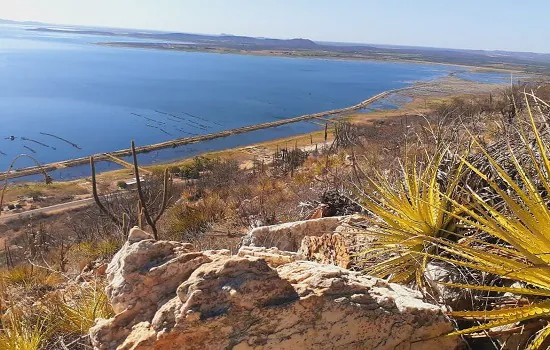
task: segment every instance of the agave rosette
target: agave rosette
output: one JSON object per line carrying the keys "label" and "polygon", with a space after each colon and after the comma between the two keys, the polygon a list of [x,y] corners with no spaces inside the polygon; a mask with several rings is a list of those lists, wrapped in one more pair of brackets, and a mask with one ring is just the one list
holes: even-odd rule
{"label": "agave rosette", "polygon": [[[512,169],[504,169],[481,145],[479,148],[495,171],[496,176],[492,177],[483,173],[474,165],[463,157],[463,163],[486,183],[495,192],[505,205],[505,209],[497,208],[474,191],[470,191],[472,205],[467,206],[449,198],[460,211],[459,215],[452,214],[460,221],[499,240],[498,244],[485,243],[477,245],[462,244],[430,236],[422,237],[426,244],[431,244],[441,251],[449,253],[444,256],[425,253],[416,253],[419,259],[424,256],[500,276],[504,280],[520,281],[519,287],[508,287],[467,284],[444,284],[453,287],[501,293],[510,293],[527,296],[530,304],[516,307],[505,306],[488,310],[450,312],[451,316],[485,322],[477,326],[454,332],[453,335],[468,334],[531,319],[542,319],[550,317],[550,201],[546,194],[550,193],[550,169],[549,150],[541,135],[528,101],[527,102],[529,129],[519,132],[521,140],[529,157],[529,165],[519,162],[511,147],[509,149]],[[550,334],[550,324],[540,330],[529,346],[533,349],[539,348]],[[515,173],[515,179],[510,173]]]}
{"label": "agave rosette", "polygon": [[415,253],[432,251],[433,245],[427,245],[424,237],[445,237],[455,230],[457,213],[461,210],[452,199],[458,185],[463,164],[461,164],[442,182],[440,178],[440,170],[446,151],[442,150],[429,160],[423,168],[418,168],[415,161],[410,161],[401,167],[400,177],[398,181],[391,181],[378,172],[368,180],[374,190],[370,194],[362,193],[363,202],[361,203],[365,209],[375,215],[375,228],[368,231],[377,239],[372,244],[371,248],[362,253],[367,257],[377,262],[367,268],[366,272],[371,275],[389,279],[393,282],[407,282],[420,277],[422,266],[426,263],[426,259],[420,259]]}

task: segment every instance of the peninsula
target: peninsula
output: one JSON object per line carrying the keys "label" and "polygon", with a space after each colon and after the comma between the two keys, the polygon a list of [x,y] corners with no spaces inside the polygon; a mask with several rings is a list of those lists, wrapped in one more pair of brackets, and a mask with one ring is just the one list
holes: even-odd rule
{"label": "peninsula", "polygon": [[[96,29],[36,27],[28,30],[32,31],[84,35],[104,36],[107,40],[95,43],[100,45],[121,47],[180,51],[222,53],[309,58],[367,60],[416,62],[461,65],[473,67],[481,67],[489,69],[502,69],[544,74],[550,72],[550,54],[503,51],[491,51],[404,46],[317,42],[304,38],[284,39],[262,38],[222,34],[218,35],[211,35],[180,33],[150,32],[127,30],[116,30]],[[129,42],[128,38],[137,39]]]}

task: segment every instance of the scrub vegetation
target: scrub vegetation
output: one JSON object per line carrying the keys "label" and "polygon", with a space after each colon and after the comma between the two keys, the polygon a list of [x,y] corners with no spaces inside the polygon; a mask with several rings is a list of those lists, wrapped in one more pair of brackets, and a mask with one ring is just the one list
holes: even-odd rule
{"label": "scrub vegetation", "polygon": [[[16,219],[2,238],[0,282],[1,343],[4,349],[89,349],[88,331],[96,319],[110,317],[113,312],[103,291],[106,264],[121,246],[130,227],[139,226],[154,233],[157,238],[192,242],[197,249],[229,249],[234,252],[241,236],[254,227],[326,216],[360,213],[365,219],[362,230],[376,239],[362,254],[359,267],[363,272],[420,290],[430,302],[447,304],[448,315],[456,321],[456,331],[475,347],[481,344],[495,344],[500,335],[530,331],[524,346],[546,349],[550,326],[550,198],[550,134],[547,123],[550,110],[550,87],[522,85],[485,95],[460,97],[442,102],[424,114],[355,122],[351,120],[330,124],[327,139],[304,146],[291,142],[283,142],[267,157],[259,157],[244,165],[233,159],[201,157],[140,176],[137,163],[134,170],[138,188],[124,186],[109,194],[104,194],[100,179],[90,179],[97,205],[52,217]],[[434,266],[456,272],[454,279],[446,281],[436,280],[428,273]],[[452,303],[440,296],[442,290],[456,292],[466,303]],[[39,191],[49,191],[47,184]]]}

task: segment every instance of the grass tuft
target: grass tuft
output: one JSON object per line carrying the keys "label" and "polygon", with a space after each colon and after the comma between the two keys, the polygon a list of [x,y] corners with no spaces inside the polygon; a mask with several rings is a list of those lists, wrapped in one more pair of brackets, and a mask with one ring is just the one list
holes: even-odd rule
{"label": "grass tuft", "polygon": [[52,330],[49,326],[50,318],[43,318],[35,319],[31,321],[29,317],[20,312],[10,311],[4,316],[2,322],[2,330],[0,333],[0,349],[5,350],[39,350],[46,342],[50,336]]}

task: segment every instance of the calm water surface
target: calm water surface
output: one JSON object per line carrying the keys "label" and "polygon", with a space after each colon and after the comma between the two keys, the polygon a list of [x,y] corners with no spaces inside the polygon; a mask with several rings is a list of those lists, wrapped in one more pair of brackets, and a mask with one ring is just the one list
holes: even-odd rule
{"label": "calm water surface", "polygon": [[[454,72],[466,74],[469,79],[476,79],[476,74],[451,66],[355,61],[340,61],[178,52],[107,47],[93,44],[108,41],[138,41],[134,39],[33,32],[17,26],[0,26],[0,169],[6,169],[12,158],[21,153],[28,153],[45,163],[127,148],[132,138],[139,146],[196,134],[203,134],[352,105],[382,91],[407,86],[416,81],[437,79]],[[158,152],[141,155],[141,162],[151,163],[194,155],[205,151],[230,147],[307,132],[319,127],[312,123],[302,122]],[[68,178],[87,175],[87,166],[55,172],[55,177]],[[79,149],[63,141],[40,133],[53,134],[78,145]],[[483,74],[480,79],[492,81],[503,76]],[[32,164],[23,160],[17,166],[27,166]],[[380,107],[391,108],[396,106],[380,103]]]}

